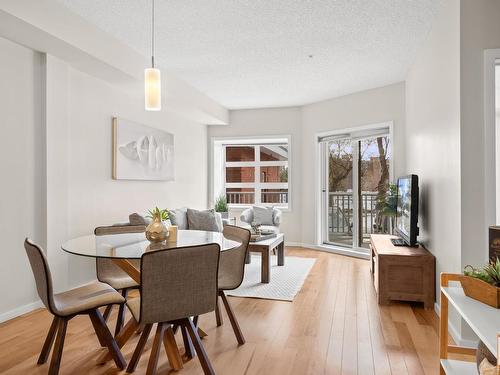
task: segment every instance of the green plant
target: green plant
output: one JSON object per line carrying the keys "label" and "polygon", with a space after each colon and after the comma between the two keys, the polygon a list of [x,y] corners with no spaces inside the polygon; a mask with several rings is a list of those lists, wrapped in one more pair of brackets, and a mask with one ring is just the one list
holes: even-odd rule
{"label": "green plant", "polygon": [[153,208],[155,209],[149,210],[148,211],[148,215],[145,216],[149,218],[151,219],[154,219],[158,217],[163,221],[170,219],[170,211],[167,209],[160,209],[157,207]]}
{"label": "green plant", "polygon": [[288,169],[289,168],[285,167],[284,168],[280,170],[280,177],[279,175],[280,181],[281,183],[285,183],[288,182]]}
{"label": "green plant", "polygon": [[464,275],[476,278],[486,282],[497,287],[500,287],[500,260],[498,257],[495,261],[491,260],[489,264],[480,269],[472,267],[471,265],[467,265],[464,269]]}
{"label": "green plant", "polygon": [[228,212],[228,207],[226,195],[221,195],[216,199],[215,204],[215,211],[218,212]]}
{"label": "green plant", "polygon": [[380,211],[383,216],[392,217],[396,216],[397,210],[397,185],[391,182],[388,187],[388,191],[383,195],[378,198],[377,207]]}

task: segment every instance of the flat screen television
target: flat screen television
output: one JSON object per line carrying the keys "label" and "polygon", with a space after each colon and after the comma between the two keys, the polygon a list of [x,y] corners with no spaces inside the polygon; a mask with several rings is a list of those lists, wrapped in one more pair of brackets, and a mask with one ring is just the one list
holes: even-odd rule
{"label": "flat screen television", "polygon": [[418,220],[419,190],[418,185],[418,175],[410,175],[400,177],[397,182],[397,202],[396,223],[396,227],[395,231],[398,236],[401,237],[402,241],[392,241],[396,245],[402,245],[413,246],[417,245],[417,237],[419,233],[419,229],[417,224]]}

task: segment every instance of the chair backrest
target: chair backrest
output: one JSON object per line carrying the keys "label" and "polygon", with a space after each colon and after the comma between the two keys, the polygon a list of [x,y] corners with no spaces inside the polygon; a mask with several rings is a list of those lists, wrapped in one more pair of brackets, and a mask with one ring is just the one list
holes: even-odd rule
{"label": "chair backrest", "polygon": [[146,225],[114,225],[112,226],[102,226],[94,228],[94,234],[97,236],[117,234],[132,233],[138,233],[145,232],[146,228]]}
{"label": "chair backrest", "polygon": [[218,244],[209,244],[207,245],[161,250],[150,252],[143,254],[141,261],[141,299],[140,322],[146,324],[169,321],[203,314],[214,310],[217,296],[217,279],[220,248]]}
{"label": "chair backrest", "polygon": [[[112,259],[96,258],[96,271],[97,279],[102,282],[106,282],[111,278],[118,278],[129,277],[129,275],[114,263]],[[145,231],[145,226],[102,226],[94,228],[94,234],[98,236],[129,233],[140,233]],[[130,262],[139,269],[140,264],[140,260],[134,260]]]}
{"label": "chair backrest", "polygon": [[220,256],[219,265],[219,288],[223,288],[227,290],[231,289],[235,289],[239,287],[243,281],[245,265],[245,260],[251,235],[251,232],[247,229],[230,225],[225,225],[223,232],[224,237],[242,243],[237,249],[222,251]]}
{"label": "chair backrest", "polygon": [[53,296],[52,278],[46,257],[42,249],[37,244],[33,243],[30,239],[26,238],[24,242],[24,246],[33,272],[38,294],[45,306],[51,313],[55,314]]}

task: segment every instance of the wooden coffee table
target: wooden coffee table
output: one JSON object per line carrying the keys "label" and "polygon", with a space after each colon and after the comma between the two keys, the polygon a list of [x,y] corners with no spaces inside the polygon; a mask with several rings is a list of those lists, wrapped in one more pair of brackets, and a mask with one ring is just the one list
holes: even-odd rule
{"label": "wooden coffee table", "polygon": [[275,249],[277,250],[278,262],[278,266],[284,266],[285,257],[284,250],[284,234],[280,233],[275,237],[261,241],[249,243],[246,261],[247,264],[250,264],[251,260],[250,252],[257,252],[261,254],[261,283],[270,283],[270,272],[271,268],[270,257],[270,253]]}

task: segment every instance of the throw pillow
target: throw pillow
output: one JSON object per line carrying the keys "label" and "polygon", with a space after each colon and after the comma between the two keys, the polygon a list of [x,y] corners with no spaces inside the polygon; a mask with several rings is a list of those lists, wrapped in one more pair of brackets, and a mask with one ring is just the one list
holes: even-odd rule
{"label": "throw pillow", "polygon": [[253,221],[259,224],[264,225],[274,225],[273,218],[273,207],[264,207],[254,206],[253,209],[254,216]]}
{"label": "throw pillow", "polygon": [[129,221],[130,225],[134,226],[137,225],[147,225],[148,223],[145,218],[137,213],[133,213],[129,215]]}
{"label": "throw pillow", "polygon": [[212,209],[201,211],[187,208],[187,212],[188,226],[190,230],[199,230],[219,232],[222,230],[217,223],[215,211]]}
{"label": "throw pillow", "polygon": [[176,225],[180,230],[184,230],[188,229],[187,208],[181,208],[179,209],[175,209],[170,211],[171,213],[170,220],[172,224],[172,225]]}

